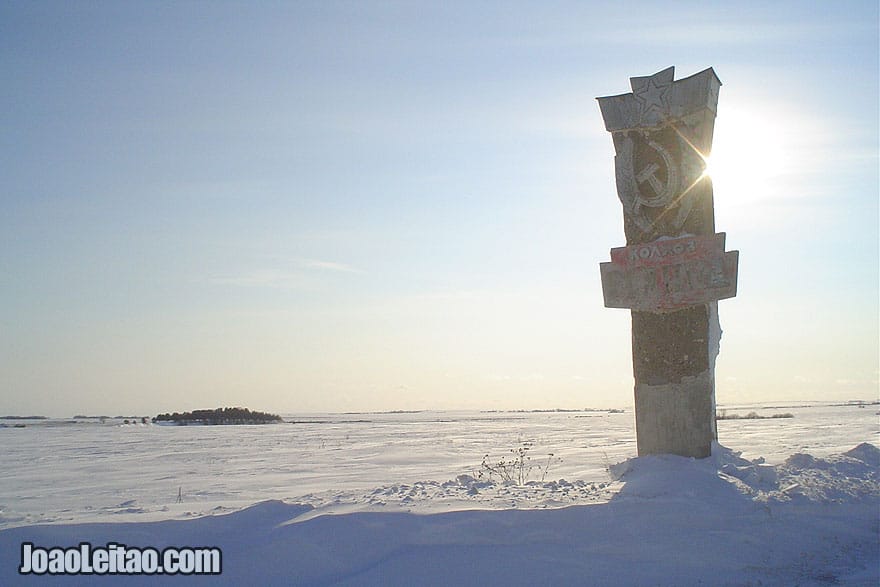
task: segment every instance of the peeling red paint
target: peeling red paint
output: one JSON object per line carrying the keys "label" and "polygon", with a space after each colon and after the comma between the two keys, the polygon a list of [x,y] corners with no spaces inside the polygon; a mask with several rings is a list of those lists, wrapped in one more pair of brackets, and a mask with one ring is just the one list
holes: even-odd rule
{"label": "peeling red paint", "polygon": [[658,240],[653,242],[611,249],[611,262],[600,263],[605,307],[650,311],[671,311],[736,296],[738,251],[725,252],[725,233],[704,236],[693,236]]}

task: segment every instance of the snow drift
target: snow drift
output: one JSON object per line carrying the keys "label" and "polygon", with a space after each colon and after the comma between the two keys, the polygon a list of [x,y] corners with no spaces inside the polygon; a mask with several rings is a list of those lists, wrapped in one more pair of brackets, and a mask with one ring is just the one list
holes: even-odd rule
{"label": "snow drift", "polygon": [[[266,501],[234,513],[196,519],[138,523],[99,523],[18,527],[0,531],[0,585],[18,585],[47,580],[17,574],[22,541],[48,546],[74,546],[85,540],[99,546],[113,541],[131,546],[219,546],[223,551],[223,574],[218,577],[126,577],[125,584],[185,583],[299,585],[720,585],[877,585],[880,580],[880,529],[878,525],[880,449],[863,443],[850,451],[821,458],[799,453],[776,466],[745,458],[717,444],[710,459],[696,460],[670,456],[638,457],[612,467],[615,491],[605,503],[538,510],[465,510],[421,515],[401,511],[389,512],[366,511],[328,516],[308,505]],[[52,577],[65,585],[120,581],[118,577]],[[503,485],[465,480],[476,493],[499,492]],[[541,491],[541,484],[532,484],[532,491]]]}

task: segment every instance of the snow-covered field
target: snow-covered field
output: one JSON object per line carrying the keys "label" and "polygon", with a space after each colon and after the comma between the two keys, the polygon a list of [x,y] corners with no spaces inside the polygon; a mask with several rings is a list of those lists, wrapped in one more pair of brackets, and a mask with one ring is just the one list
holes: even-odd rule
{"label": "snow-covered field", "polygon": [[[323,585],[496,584],[537,585],[877,585],[880,578],[880,423],[877,406],[777,405],[724,407],[728,415],[792,413],[793,418],[721,420],[718,424],[721,445],[709,460],[657,457],[635,459],[633,414],[598,411],[539,413],[499,412],[285,415],[292,423],[261,426],[158,426],[94,420],[2,421],[0,467],[0,585],[46,581],[46,577],[18,576],[22,541],[42,546],[121,543],[131,546],[221,546],[224,572],[218,577],[173,577],[176,581]],[[488,478],[480,463],[487,454],[491,465],[527,446],[530,459],[523,485]],[[83,576],[65,581],[89,585],[99,577]],[[125,580],[152,584],[158,578],[142,577]]]}

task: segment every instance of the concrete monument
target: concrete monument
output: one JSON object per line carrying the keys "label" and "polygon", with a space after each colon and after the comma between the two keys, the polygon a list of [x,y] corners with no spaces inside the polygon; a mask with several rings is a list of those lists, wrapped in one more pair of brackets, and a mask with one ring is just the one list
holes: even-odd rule
{"label": "concrete monument", "polygon": [[715,233],[712,182],[704,173],[712,141],[720,81],[711,68],[676,82],[673,66],[650,76],[630,78],[632,93],[598,98],[607,131],[611,132],[616,153],[615,168],[617,190],[623,209],[626,246],[611,250],[611,261],[600,265],[605,307],[631,309],[632,345],[638,455],[665,453],[702,458],[710,455],[712,441],[716,439],[714,369],[721,334],[716,301],[736,296],[738,251],[725,252],[725,233]]}

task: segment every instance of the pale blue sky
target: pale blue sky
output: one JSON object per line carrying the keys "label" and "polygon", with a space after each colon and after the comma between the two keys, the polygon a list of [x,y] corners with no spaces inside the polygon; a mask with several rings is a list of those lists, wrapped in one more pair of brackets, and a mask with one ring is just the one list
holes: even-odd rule
{"label": "pale blue sky", "polygon": [[628,79],[674,65],[679,78],[713,66],[722,81],[715,140],[720,175],[715,177],[716,227],[740,253],[739,296],[719,303],[724,338],[717,368],[718,402],[878,398],[878,7],[869,2],[699,2],[258,2],[3,2],[0,9],[0,414],[138,413],[232,405],[282,412],[407,409],[626,406],[633,402],[628,311],[603,308],[598,263],[625,240],[613,176],[613,148],[594,98],[629,91]]}

